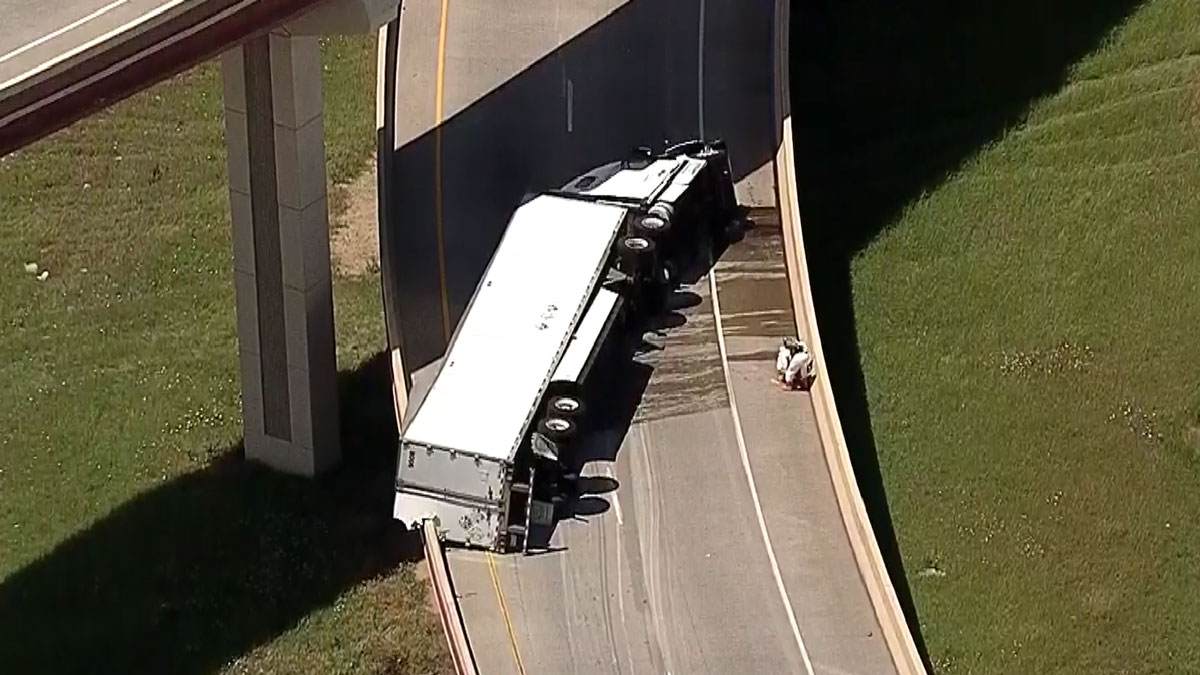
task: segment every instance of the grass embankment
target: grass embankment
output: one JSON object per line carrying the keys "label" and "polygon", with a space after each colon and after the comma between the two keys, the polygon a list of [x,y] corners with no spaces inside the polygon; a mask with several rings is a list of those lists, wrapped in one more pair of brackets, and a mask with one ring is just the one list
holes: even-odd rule
{"label": "grass embankment", "polygon": [[809,242],[815,251],[821,307],[843,371],[834,374],[852,439],[868,479],[875,450],[928,651],[938,673],[1200,673],[1200,356],[1196,336],[1200,313],[1200,4],[1190,0],[1059,2],[1016,2],[984,11],[941,1],[865,13],[837,9],[795,30],[810,42],[793,72],[798,137],[808,134],[799,156]]}
{"label": "grass embankment", "polygon": [[[0,673],[151,672],[427,673],[444,671],[440,630],[426,608],[424,584],[416,577],[413,546],[389,525],[389,474],[394,435],[386,360],[371,357],[385,346],[377,275],[334,281],[347,468],[318,482],[287,478],[251,466],[240,460],[240,403],[219,63],[208,63],[2,160],[0,175],[0,411]],[[324,43],[327,147],[330,180],[344,184],[361,171],[374,147],[374,39],[350,39]],[[44,281],[24,270],[30,261],[50,273]]]}

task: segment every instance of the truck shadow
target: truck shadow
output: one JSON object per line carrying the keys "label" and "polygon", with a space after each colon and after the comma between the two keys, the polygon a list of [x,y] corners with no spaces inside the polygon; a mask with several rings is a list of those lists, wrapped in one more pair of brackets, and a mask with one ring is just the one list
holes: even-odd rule
{"label": "truck shadow", "polygon": [[582,469],[586,464],[593,462],[615,462],[623,440],[630,427],[653,373],[653,367],[627,358],[624,363],[613,364],[606,372],[608,383],[596,389],[604,392],[604,396],[593,402],[590,411],[591,419],[587,428],[586,442],[581,443],[573,453],[576,470]]}
{"label": "truck shadow", "polygon": [[[210,451],[206,466],[147,490],[0,583],[0,673],[171,673],[193,675],[215,672],[230,661],[288,630],[313,610],[330,605],[343,593],[363,581],[385,575],[422,558],[421,540],[390,519],[397,431],[392,410],[389,361],[382,352],[339,377],[344,466],[318,480],[286,477],[244,460],[242,444]],[[438,645],[437,625],[427,621],[423,594],[415,594],[395,606],[412,613],[414,625],[405,629],[428,632]]]}
{"label": "truck shadow", "polygon": [[560,520],[575,519],[585,519],[589,516],[599,515],[608,512],[611,507],[611,502],[602,495],[614,492],[619,488],[619,483],[616,479],[605,476],[581,476],[578,481],[577,496],[564,504]]}
{"label": "truck shadow", "polygon": [[[654,378],[656,355],[663,347],[646,339],[647,334],[657,331],[663,339],[678,339],[673,333],[689,324],[689,311],[698,308],[704,298],[683,286],[675,289],[666,301],[664,311],[625,326],[615,349],[608,353],[598,370],[601,379],[591,386],[591,391],[604,393],[591,399],[584,433],[578,445],[572,450],[570,467],[581,475],[576,496],[556,508],[554,524],[546,531],[539,534],[536,547],[547,548],[559,523],[567,520],[586,521],[588,517],[607,512],[611,503],[603,495],[616,490],[620,486],[615,479],[607,476],[585,476],[586,466],[592,463],[616,463],[625,440],[647,402],[647,392]],[[697,268],[700,278],[709,268],[706,264],[703,269]]]}
{"label": "truck shadow", "polygon": [[619,486],[616,480],[605,476],[583,475],[591,463],[615,463],[653,372],[653,368],[632,358],[635,335],[625,335],[623,348],[610,353],[606,362],[599,364],[601,379],[592,390],[605,393],[602,397],[593,397],[589,400],[588,421],[570,453],[567,463],[571,470],[580,475],[576,492],[555,508],[553,522],[547,527],[531,529],[528,555],[536,555],[563,551],[567,548],[553,545],[555,533],[563,521],[576,521],[586,524],[589,517],[607,513],[611,505],[602,495],[615,491]]}
{"label": "truck shadow", "polygon": [[812,288],[831,380],[854,466],[872,524],[914,636],[921,642],[918,616],[908,583],[884,488],[863,373],[853,297],[852,260],[893,223],[907,206],[938,186],[970,158],[1024,118],[1033,103],[1061,88],[1072,65],[1093,49],[1142,4],[1142,0],[1015,0],[999,3],[965,3],[948,0],[842,3],[831,0],[794,0],[791,14],[790,67],[796,172]]}

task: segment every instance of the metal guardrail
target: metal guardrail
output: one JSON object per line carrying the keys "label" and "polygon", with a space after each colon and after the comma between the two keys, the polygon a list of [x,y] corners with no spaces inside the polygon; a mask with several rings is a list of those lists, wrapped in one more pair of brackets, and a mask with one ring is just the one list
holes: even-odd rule
{"label": "metal guardrail", "polygon": [[453,588],[447,563],[435,525],[432,521],[426,521],[423,526],[422,535],[424,542],[426,560],[430,573],[430,580],[438,608],[438,612],[457,675],[479,675],[466,632],[461,612]]}
{"label": "metal guardrail", "polygon": [[[871,526],[854,472],[831,386],[827,377],[818,377],[810,391],[818,429],[839,507],[857,564],[878,620],[890,655],[900,675],[926,675],[926,670],[906,621]],[[776,0],[775,33],[775,87],[776,123],[778,149],[775,161],[779,206],[785,246],[785,258],[797,327],[807,338],[815,358],[818,372],[828,373],[824,357],[810,284],[798,204],[790,104],[789,55],[788,50],[791,0]]]}

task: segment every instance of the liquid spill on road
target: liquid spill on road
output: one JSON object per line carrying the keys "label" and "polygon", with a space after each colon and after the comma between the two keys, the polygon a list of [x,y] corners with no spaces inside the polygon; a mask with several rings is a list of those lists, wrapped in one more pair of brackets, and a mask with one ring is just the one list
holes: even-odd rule
{"label": "liquid spill on road", "polygon": [[[648,334],[649,340],[658,348],[636,357],[638,361],[654,369],[633,421],[644,421],[701,412],[729,405],[728,401],[707,278],[683,288],[676,298],[687,306],[677,307],[657,323],[662,327],[659,335]],[[775,337],[794,334],[795,330],[778,215],[776,209],[754,209],[750,215],[755,224],[742,240],[725,251],[716,265],[718,288],[721,298],[723,327],[726,337]],[[763,358],[774,359],[773,351]]]}
{"label": "liquid spill on road", "polygon": [[648,341],[654,346],[636,359],[654,370],[633,421],[644,421],[682,415],[709,410],[727,405],[727,397],[707,282],[703,280],[685,287],[676,297],[681,301],[691,298],[691,307],[679,307],[671,311],[660,335],[647,334]]}
{"label": "liquid spill on road", "polygon": [[747,231],[745,238],[727,250],[716,266],[717,279],[722,311],[723,326],[726,337],[778,337],[795,334],[795,326],[790,291],[786,273],[782,233],[777,212],[773,209],[755,209],[749,215],[756,225]]}

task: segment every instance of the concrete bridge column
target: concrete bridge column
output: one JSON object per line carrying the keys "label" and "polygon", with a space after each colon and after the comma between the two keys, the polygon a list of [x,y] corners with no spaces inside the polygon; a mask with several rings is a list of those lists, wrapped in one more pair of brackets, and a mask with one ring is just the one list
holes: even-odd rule
{"label": "concrete bridge column", "polygon": [[321,59],[316,35],[296,36],[283,27],[222,55],[239,349],[246,457],[282,471],[311,476],[335,465],[341,459],[322,110]]}

